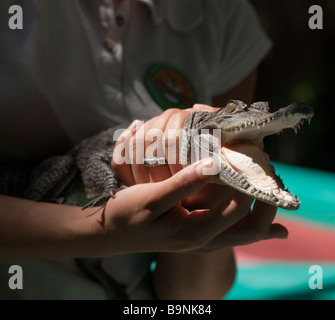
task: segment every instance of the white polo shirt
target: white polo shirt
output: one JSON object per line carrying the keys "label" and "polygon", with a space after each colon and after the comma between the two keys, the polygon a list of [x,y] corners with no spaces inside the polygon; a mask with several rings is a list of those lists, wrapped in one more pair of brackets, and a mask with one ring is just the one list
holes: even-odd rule
{"label": "white polo shirt", "polygon": [[[113,0],[22,0],[23,16],[23,30],[10,30],[8,8],[17,1],[11,0],[1,0],[0,7],[0,138],[1,151],[9,158],[40,158],[59,152],[63,152],[80,140],[116,124],[138,119],[146,120],[160,113],[161,109],[147,87],[147,83],[153,75],[149,73],[155,65],[159,69],[171,66],[174,79],[168,79],[172,74],[161,75],[166,89],[174,91],[184,91],[192,97],[190,101],[211,104],[211,97],[222,94],[240,82],[260,61],[268,50],[270,45],[269,41],[261,30],[252,8],[243,0],[140,0],[136,1],[124,0],[118,12],[114,12],[112,5]],[[164,93],[164,88],[152,91],[162,91],[167,97],[171,92]]]}
{"label": "white polo shirt", "polygon": [[[116,13],[112,7],[113,0],[25,0],[20,2],[23,10],[23,30],[11,30],[8,25],[9,15],[8,8],[18,2],[13,0],[1,0],[0,8],[0,160],[21,160],[38,159],[65,151],[80,140],[116,124],[138,119],[146,120],[160,113],[163,108],[190,105],[196,102],[210,104],[214,96],[221,95],[239,83],[264,57],[270,46],[270,42],[259,27],[258,21],[250,5],[243,0],[123,0]],[[101,292],[70,263],[58,265],[47,262],[24,262],[32,278],[25,274],[25,279],[35,279],[35,286],[31,284],[20,293],[24,297],[67,297],[76,298],[96,296],[101,298]],[[138,286],[148,269],[150,259],[147,255],[113,257],[105,262],[111,273],[128,285],[128,291],[133,298],[146,297]],[[0,276],[8,278],[8,266],[1,261]],[[47,280],[48,286],[36,285]]]}

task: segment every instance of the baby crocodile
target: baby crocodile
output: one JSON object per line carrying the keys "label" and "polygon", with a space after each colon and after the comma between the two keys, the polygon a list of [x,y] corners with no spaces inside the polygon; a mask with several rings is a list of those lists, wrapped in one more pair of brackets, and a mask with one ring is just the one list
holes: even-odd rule
{"label": "baby crocodile", "polygon": [[[299,208],[297,197],[288,191],[270,163],[268,155],[263,151],[263,137],[277,133],[287,128],[292,128],[296,133],[306,119],[309,123],[313,115],[313,109],[301,103],[293,103],[272,113],[269,112],[268,102],[255,102],[249,106],[238,100],[230,100],[225,107],[215,112],[196,111],[188,116],[184,123],[179,156],[181,163],[185,166],[204,157],[211,156],[218,161],[220,169],[216,177],[219,183],[225,184],[242,192],[252,197],[284,209],[295,210]],[[121,185],[111,166],[111,161],[116,140],[114,136],[117,129],[129,126],[125,125],[108,129],[90,138],[84,140],[66,154],[48,159],[38,168],[35,179],[26,192],[26,198],[39,201],[44,199],[57,198],[74,177],[79,169],[87,199],[93,199],[84,208],[100,205],[125,186]]]}

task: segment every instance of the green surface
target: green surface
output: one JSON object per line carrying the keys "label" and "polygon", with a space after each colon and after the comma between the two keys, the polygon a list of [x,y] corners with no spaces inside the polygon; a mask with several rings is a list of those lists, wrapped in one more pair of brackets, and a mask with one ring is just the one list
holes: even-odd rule
{"label": "green surface", "polygon": [[[313,275],[309,273],[309,269],[315,262],[303,262],[299,263],[287,261],[281,261],[273,262],[265,261],[261,262],[246,263],[238,266],[236,281],[232,289],[224,299],[231,300],[283,300],[281,299],[294,300],[298,299],[307,300],[335,300],[335,263],[318,263],[322,267],[323,275],[323,288],[311,290],[309,286],[309,279]],[[287,217],[294,218],[298,221],[306,221],[316,226],[319,225],[335,228],[335,174],[323,171],[310,169],[274,162],[276,173],[280,175],[287,187],[295,194],[299,197],[302,202],[299,211],[293,211],[279,210],[277,214]]]}
{"label": "green surface", "polygon": [[312,220],[316,223],[327,225],[335,226],[335,174],[329,172],[304,168],[296,166],[273,162],[276,169],[276,173],[280,175],[288,189],[298,196],[302,202],[298,211],[293,211],[279,210],[279,214],[287,216],[292,216],[303,219]]}
{"label": "green surface", "polygon": [[314,263],[295,263],[291,264],[287,263],[263,263],[261,264],[255,264],[245,265],[238,268],[237,277],[234,285],[232,289],[225,298],[225,300],[295,300],[299,299],[308,300],[335,300],[335,264],[321,264],[323,276],[323,289],[310,289],[309,285],[309,281],[313,274],[309,273],[309,268]]}

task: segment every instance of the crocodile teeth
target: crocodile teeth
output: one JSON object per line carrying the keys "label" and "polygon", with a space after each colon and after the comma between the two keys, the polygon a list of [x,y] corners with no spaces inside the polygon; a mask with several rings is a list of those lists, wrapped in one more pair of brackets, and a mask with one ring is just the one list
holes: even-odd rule
{"label": "crocodile teeth", "polygon": [[307,120],[309,125],[310,125],[312,118],[308,118]]}
{"label": "crocodile teeth", "polygon": [[225,172],[229,174],[232,170],[230,167],[226,166],[225,171]]}
{"label": "crocodile teeth", "polygon": [[253,186],[251,186],[249,191],[251,194],[255,194],[254,193],[256,190],[257,189]]}
{"label": "crocodile teeth", "polygon": [[289,204],[288,203],[284,203],[283,206],[285,208],[289,207]]}
{"label": "crocodile teeth", "polygon": [[299,133],[298,132],[298,129],[296,125],[293,129],[294,129],[295,134]]}
{"label": "crocodile teeth", "polygon": [[246,191],[249,187],[251,185],[246,181],[245,181],[242,186]]}
{"label": "crocodile teeth", "polygon": [[277,202],[277,206],[283,206],[284,205],[284,201],[280,200]]}

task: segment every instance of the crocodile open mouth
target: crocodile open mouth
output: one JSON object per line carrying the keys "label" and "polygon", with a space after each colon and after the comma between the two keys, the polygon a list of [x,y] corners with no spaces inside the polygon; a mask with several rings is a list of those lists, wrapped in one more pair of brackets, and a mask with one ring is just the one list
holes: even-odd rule
{"label": "crocodile open mouth", "polygon": [[235,127],[229,127],[222,129],[222,137],[220,153],[221,172],[220,170],[219,180],[224,183],[231,186],[240,191],[263,201],[287,210],[295,210],[299,208],[300,202],[296,195],[292,194],[285,187],[280,177],[275,174],[275,169],[270,163],[269,157],[263,150],[263,138],[265,136],[280,132],[285,129],[292,128],[296,133],[305,120],[310,121],[313,115],[312,109],[308,108],[302,112],[301,107],[291,105],[276,112],[263,117],[260,114],[256,121],[247,121]]}
{"label": "crocodile open mouth", "polygon": [[231,185],[230,181],[232,178],[235,182],[236,189],[267,202],[282,208],[291,210],[295,210],[299,208],[299,204],[297,197],[284,188],[284,184],[278,175],[276,175],[274,167],[270,164],[268,155],[258,145],[248,141],[244,141],[227,147],[221,147],[221,172],[224,172],[224,177],[220,176],[220,180],[224,180],[227,184]]}

